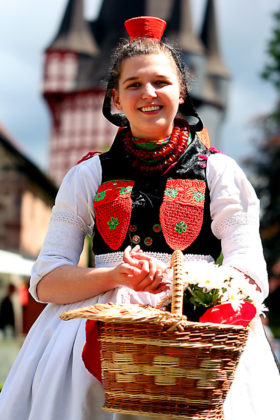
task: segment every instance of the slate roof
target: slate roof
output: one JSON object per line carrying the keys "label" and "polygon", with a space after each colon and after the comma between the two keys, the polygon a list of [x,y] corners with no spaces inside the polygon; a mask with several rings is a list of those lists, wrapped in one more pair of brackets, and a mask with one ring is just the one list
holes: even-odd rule
{"label": "slate roof", "polygon": [[206,5],[204,17],[202,25],[201,33],[200,37],[205,49],[207,56],[207,69],[209,73],[227,78],[231,77],[227,69],[222,60],[220,51],[219,40],[217,30],[217,26],[215,9],[214,0],[208,0]]}

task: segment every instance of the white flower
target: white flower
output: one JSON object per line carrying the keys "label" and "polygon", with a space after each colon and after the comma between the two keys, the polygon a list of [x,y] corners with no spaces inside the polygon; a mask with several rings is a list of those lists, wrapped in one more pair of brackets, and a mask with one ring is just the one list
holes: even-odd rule
{"label": "white flower", "polygon": [[184,265],[185,281],[189,284],[195,284],[202,288],[206,287],[208,291],[215,288],[219,289],[223,283],[223,275],[222,277],[217,269],[219,267],[213,263],[209,263],[204,261],[201,262],[189,262]]}
{"label": "white flower", "polygon": [[[220,266],[214,263],[209,263],[205,261],[189,261],[184,263],[183,269],[185,286],[191,293],[193,300],[196,295],[196,301],[198,305],[202,300],[209,307],[217,304],[230,302],[235,310],[238,310],[242,301],[249,300],[256,307],[258,314],[262,313],[266,309],[262,302],[262,296],[256,289],[255,284],[250,284],[248,278],[241,272],[230,266]],[[164,275],[164,281],[172,283],[173,275],[173,269],[169,269]],[[202,299],[205,294],[205,300]]]}
{"label": "white flower", "polygon": [[234,308],[238,308],[242,300],[250,300],[256,307],[260,307],[261,303],[261,294],[256,291],[255,285],[250,284],[248,280],[244,274],[233,267],[227,266],[220,266],[214,263],[191,261],[193,262],[186,262],[183,268],[185,285],[188,285],[189,289],[194,290],[194,287],[199,287],[205,294],[209,294],[210,291],[214,289],[219,291],[218,299],[215,300],[222,303],[231,302]]}

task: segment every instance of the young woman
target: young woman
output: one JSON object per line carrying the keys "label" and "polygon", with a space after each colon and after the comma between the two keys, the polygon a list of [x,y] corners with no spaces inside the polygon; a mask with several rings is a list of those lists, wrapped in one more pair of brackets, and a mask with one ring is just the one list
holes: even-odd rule
{"label": "young woman", "polygon": [[[64,179],[57,196],[48,232],[41,252],[33,268],[30,291],[36,300],[49,303],[32,328],[10,373],[0,397],[0,417],[6,420],[93,420],[111,420],[134,419],[134,416],[106,413],[101,410],[104,399],[102,385],[84,367],[81,356],[85,340],[85,320],[76,320],[66,323],[59,319],[60,312],[100,302],[141,303],[155,305],[162,299],[166,291],[162,276],[174,249],[182,249],[187,260],[208,261],[216,260],[222,250],[225,264],[229,264],[244,272],[254,283],[264,298],[268,289],[266,272],[258,230],[258,200],[244,174],[232,159],[220,153],[213,153],[202,144],[196,133],[204,127],[189,98],[185,73],[177,52],[159,40],[166,24],[158,18],[135,18],[125,23],[132,39],[117,47],[104,102],[103,113],[110,121],[121,127],[109,152],[84,161],[71,169]],[[251,334],[225,405],[225,420],[276,418],[278,414],[277,399],[280,389],[280,381],[276,366],[260,324],[258,322]],[[83,268],[77,267],[85,235],[94,235],[93,248],[96,264],[96,268]],[[118,112],[111,114],[111,99]],[[154,26],[160,25],[160,35]]]}

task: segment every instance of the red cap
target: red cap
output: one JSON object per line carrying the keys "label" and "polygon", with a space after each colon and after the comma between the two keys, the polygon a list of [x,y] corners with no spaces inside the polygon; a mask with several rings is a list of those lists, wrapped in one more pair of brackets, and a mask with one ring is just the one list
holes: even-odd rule
{"label": "red cap", "polygon": [[124,24],[128,33],[130,38],[132,41],[138,38],[149,38],[156,39],[160,41],[166,26],[166,22],[158,17],[146,16],[140,16],[126,20]]}

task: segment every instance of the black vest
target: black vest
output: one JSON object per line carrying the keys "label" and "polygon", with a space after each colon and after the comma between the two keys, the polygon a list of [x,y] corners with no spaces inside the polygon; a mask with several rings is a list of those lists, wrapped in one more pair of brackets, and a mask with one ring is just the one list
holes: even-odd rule
{"label": "black vest", "polygon": [[[93,244],[93,251],[96,255],[118,251],[122,251],[129,245],[139,244],[143,251],[147,251],[165,253],[172,253],[173,249],[167,244],[161,229],[159,214],[167,181],[179,179],[188,180],[200,180],[206,182],[206,167],[202,164],[208,160],[201,160],[201,155],[210,156],[210,152],[200,141],[196,135],[175,166],[170,169],[165,175],[155,175],[143,176],[143,174],[136,172],[131,166],[130,156],[127,154],[122,145],[122,140],[126,130],[120,130],[110,150],[100,156],[102,171],[102,184],[109,181],[118,180],[131,180],[135,181],[131,192],[132,206],[131,217],[128,230],[122,243],[118,248],[113,250],[103,239],[95,224]],[[206,183],[205,200],[203,214],[203,220],[200,232],[197,237],[187,248],[183,250],[183,253],[193,254],[210,255],[216,260],[220,254],[221,250],[221,246],[220,242],[213,234],[211,230],[210,203],[209,189]]]}

